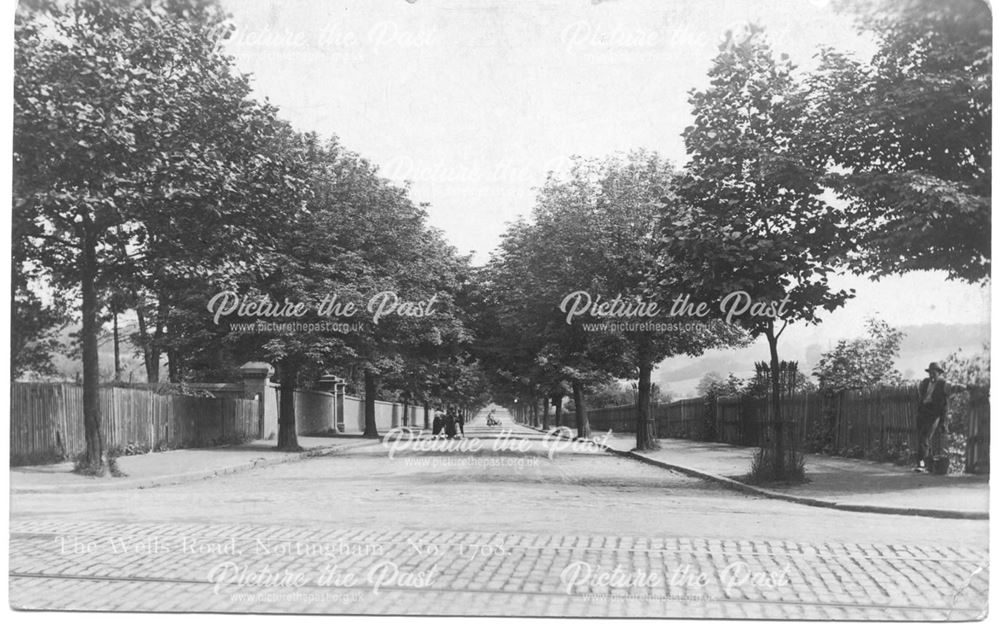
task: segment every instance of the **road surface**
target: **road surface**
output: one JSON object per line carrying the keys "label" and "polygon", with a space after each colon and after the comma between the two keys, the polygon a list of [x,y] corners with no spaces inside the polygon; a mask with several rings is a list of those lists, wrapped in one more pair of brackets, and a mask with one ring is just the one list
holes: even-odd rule
{"label": "road surface", "polygon": [[11,602],[16,608],[49,609],[401,614],[887,619],[970,619],[986,614],[988,522],[842,512],[749,496],[689,477],[582,446],[569,448],[504,418],[502,427],[486,427],[484,415],[467,426],[465,441],[399,441],[203,481],[152,489],[78,494],[17,494],[11,501]]}

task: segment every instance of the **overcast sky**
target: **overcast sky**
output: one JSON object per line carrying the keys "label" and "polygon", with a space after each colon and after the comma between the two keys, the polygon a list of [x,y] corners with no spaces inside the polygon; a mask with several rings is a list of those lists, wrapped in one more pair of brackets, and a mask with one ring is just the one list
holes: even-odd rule
{"label": "overcast sky", "polygon": [[[856,34],[847,17],[833,12],[827,0],[554,0],[523,2],[492,0],[223,0],[237,29],[228,47],[243,71],[253,74],[258,95],[269,98],[298,129],[338,135],[344,144],[380,165],[387,178],[411,181],[414,200],[429,203],[430,219],[461,252],[475,251],[475,262],[485,262],[508,222],[530,211],[535,191],[549,170],[559,170],[571,155],[596,156],[642,147],[660,152],[677,163],[685,161],[681,132],[690,122],[688,90],[706,85],[706,71],[725,32],[753,20],[766,27],[776,51],[788,53],[798,66],[810,67],[817,47],[828,45],[866,55],[872,43]],[[859,290],[859,298],[824,322],[832,336],[855,334],[867,314],[878,313],[895,325],[988,322],[988,291],[944,281],[942,276],[920,274],[873,283],[850,277],[842,282]]]}

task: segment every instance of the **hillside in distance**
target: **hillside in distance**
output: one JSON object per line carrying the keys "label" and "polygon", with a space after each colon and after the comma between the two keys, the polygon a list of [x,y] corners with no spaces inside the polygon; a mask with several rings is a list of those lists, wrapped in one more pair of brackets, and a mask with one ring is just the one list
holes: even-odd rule
{"label": "hillside in distance", "polygon": [[[967,354],[979,352],[990,339],[990,328],[988,324],[935,324],[904,326],[898,328],[904,333],[895,367],[903,374],[904,379],[921,379],[924,375],[924,370],[931,361],[943,361],[948,355],[960,350]],[[742,378],[753,375],[755,362],[769,359],[767,343],[763,338],[749,346],[741,349],[711,350],[699,358],[679,357],[666,360],[655,370],[654,379],[665,391],[677,397],[693,397],[699,380],[707,373],[715,372],[725,376],[731,372]],[[801,372],[811,375],[822,354],[835,346],[836,341],[825,341],[815,336],[806,336],[804,340],[779,341],[779,356],[784,360],[797,360]]]}

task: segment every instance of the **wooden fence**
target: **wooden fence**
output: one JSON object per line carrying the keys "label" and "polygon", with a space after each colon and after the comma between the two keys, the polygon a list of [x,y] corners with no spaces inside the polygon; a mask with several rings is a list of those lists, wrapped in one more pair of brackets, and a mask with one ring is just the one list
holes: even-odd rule
{"label": "wooden fence", "polygon": [[[825,436],[829,446],[835,449],[858,453],[868,450],[898,448],[904,446],[916,450],[916,420],[917,392],[915,386],[864,391],[846,392],[820,398],[810,406],[812,410],[806,414],[812,418],[802,429],[801,435],[805,442]],[[790,417],[799,420],[799,415],[794,404],[789,412]]]}
{"label": "wooden fence", "polygon": [[[258,401],[229,397],[198,397],[156,394],[150,390],[118,387],[101,387],[99,393],[102,416],[102,430],[106,447],[111,450],[151,451],[161,448],[209,446],[240,439],[259,437],[261,424]],[[85,450],[83,415],[82,387],[70,384],[17,383],[11,385],[10,442],[11,466],[47,462],[74,457]]]}
{"label": "wooden fence", "polygon": [[[916,430],[917,391],[915,385],[828,394],[818,392],[788,396],[783,399],[781,413],[793,440],[801,449],[858,457],[882,458],[893,455],[903,455],[917,449]],[[769,424],[771,412],[768,400],[747,396],[733,396],[712,400],[702,397],[651,406],[659,437],[713,441],[746,446],[758,445]],[[966,439],[964,464],[967,472],[989,473],[989,399],[987,393],[973,391],[964,402],[953,402],[950,421],[952,431]],[[588,417],[593,431],[635,432],[636,406],[629,405],[589,410]]]}
{"label": "wooden fence", "polygon": [[705,417],[706,405],[704,398],[693,398],[657,405],[655,413],[657,435],[664,437],[703,439],[708,435],[706,431],[708,423]]}
{"label": "wooden fence", "polygon": [[[651,409],[655,421],[658,436],[678,438],[700,438],[704,436],[705,420],[704,416],[705,402],[704,398],[693,398],[665,404],[652,404]],[[632,405],[627,405],[588,410],[588,417],[593,431],[635,432],[636,407]],[[563,424],[572,428],[575,423],[575,416],[572,412],[564,413]]]}

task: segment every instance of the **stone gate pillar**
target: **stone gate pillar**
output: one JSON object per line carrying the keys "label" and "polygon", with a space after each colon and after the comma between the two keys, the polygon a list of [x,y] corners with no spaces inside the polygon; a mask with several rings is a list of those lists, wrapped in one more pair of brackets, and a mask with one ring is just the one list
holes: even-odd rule
{"label": "stone gate pillar", "polygon": [[274,372],[273,367],[267,363],[250,361],[238,367],[243,387],[244,397],[258,401],[259,419],[259,437],[263,439],[269,439],[277,436],[277,398],[273,396],[272,388],[269,379]]}
{"label": "stone gate pillar", "polygon": [[346,383],[344,379],[331,374],[327,374],[322,376],[317,384],[318,389],[334,394],[334,413],[331,417],[331,423],[334,429],[339,433],[344,433],[344,398]]}
{"label": "stone gate pillar", "polygon": [[343,380],[337,384],[335,391],[337,418],[336,426],[339,433],[345,433],[345,406],[346,384]]}

